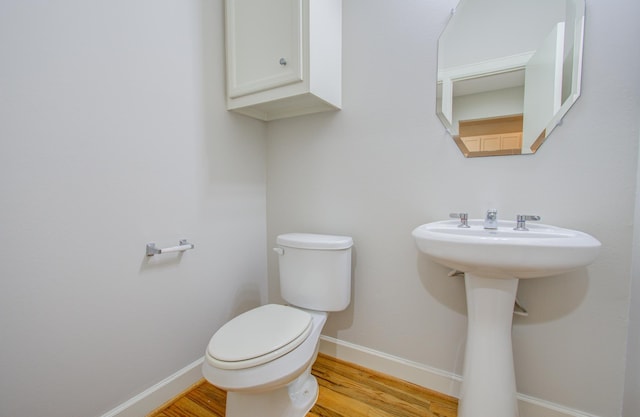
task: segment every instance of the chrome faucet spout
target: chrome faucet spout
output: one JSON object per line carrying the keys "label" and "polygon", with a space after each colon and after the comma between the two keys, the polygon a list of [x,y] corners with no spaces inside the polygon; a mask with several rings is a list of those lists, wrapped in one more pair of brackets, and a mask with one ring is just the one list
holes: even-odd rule
{"label": "chrome faucet spout", "polygon": [[497,229],[498,227],[497,213],[497,209],[489,209],[486,214],[486,216],[484,222],[484,229]]}

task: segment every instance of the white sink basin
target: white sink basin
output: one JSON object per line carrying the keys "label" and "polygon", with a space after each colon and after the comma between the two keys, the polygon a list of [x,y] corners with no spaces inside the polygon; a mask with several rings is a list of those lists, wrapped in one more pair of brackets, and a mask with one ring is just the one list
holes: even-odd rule
{"label": "white sink basin", "polygon": [[517,231],[512,229],[516,226],[516,221],[499,221],[497,230],[488,230],[483,228],[483,220],[468,220],[469,228],[458,227],[460,220],[447,220],[420,225],[412,233],[419,249],[435,261],[452,269],[493,278],[531,278],[555,275],[588,265],[596,258],[600,250],[601,244],[597,239],[583,232],[541,224],[527,223],[528,231]]}
{"label": "white sink basin", "polygon": [[499,221],[497,230],[484,229],[482,220],[468,220],[469,228],[458,227],[460,220],[448,220],[421,225],[411,232],[420,250],[440,264],[465,273],[465,289],[467,300],[468,325],[462,384],[458,412],[459,417],[489,416],[494,417],[518,417],[518,411],[511,336],[512,315],[519,279],[554,275],[588,265],[594,260],[600,251],[601,243],[590,235],[578,231],[540,224],[527,224],[528,230],[513,230],[516,225],[515,221]]}

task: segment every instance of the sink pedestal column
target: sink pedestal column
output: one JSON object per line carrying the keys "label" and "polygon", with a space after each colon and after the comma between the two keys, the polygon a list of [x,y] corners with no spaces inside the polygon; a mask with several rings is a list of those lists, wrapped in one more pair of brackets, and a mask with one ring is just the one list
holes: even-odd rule
{"label": "sink pedestal column", "polygon": [[518,417],[518,411],[511,336],[513,311],[518,282],[517,278],[489,278],[467,273],[465,277],[468,317],[467,337],[463,371],[463,379],[460,396],[458,417]]}

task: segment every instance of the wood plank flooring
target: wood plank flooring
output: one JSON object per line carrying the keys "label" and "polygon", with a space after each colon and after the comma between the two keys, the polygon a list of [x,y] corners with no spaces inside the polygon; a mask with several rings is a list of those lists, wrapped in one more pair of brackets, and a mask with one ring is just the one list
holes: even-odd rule
{"label": "wood plank flooring", "polygon": [[[320,388],[318,401],[305,417],[457,417],[457,399],[424,388],[377,372],[321,354],[320,353],[311,371],[317,378]],[[203,380],[183,394],[147,417],[225,417],[226,393]]]}

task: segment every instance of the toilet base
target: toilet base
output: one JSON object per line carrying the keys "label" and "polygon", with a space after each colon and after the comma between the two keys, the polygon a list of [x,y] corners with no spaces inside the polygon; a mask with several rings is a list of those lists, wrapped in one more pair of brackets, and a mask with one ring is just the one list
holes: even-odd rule
{"label": "toilet base", "polygon": [[275,390],[257,393],[235,392],[227,392],[226,417],[245,417],[250,416],[273,417],[304,417],[317,401],[319,388],[316,378],[310,374],[311,368],[310,366],[302,375],[288,385]]}

